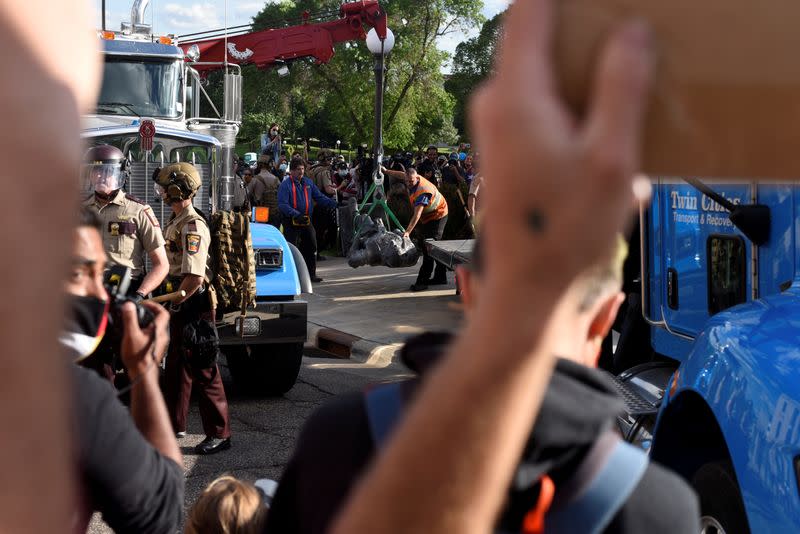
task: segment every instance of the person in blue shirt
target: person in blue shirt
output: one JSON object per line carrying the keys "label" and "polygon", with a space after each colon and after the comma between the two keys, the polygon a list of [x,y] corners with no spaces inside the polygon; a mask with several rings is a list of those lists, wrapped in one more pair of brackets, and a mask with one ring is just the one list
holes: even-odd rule
{"label": "person in blue shirt", "polygon": [[317,247],[316,234],[311,221],[316,203],[328,208],[337,208],[336,202],[322,193],[305,174],[305,166],[303,161],[298,158],[292,160],[290,164],[290,179],[283,180],[278,190],[278,206],[281,213],[282,223],[286,239],[298,247],[306,263],[312,282],[320,282],[323,280],[316,276],[316,257]]}
{"label": "person in blue shirt", "polygon": [[272,162],[277,162],[282,150],[282,138],[280,134],[280,126],[276,123],[272,123],[268,135],[268,141],[262,151],[262,155],[266,155],[272,158]]}

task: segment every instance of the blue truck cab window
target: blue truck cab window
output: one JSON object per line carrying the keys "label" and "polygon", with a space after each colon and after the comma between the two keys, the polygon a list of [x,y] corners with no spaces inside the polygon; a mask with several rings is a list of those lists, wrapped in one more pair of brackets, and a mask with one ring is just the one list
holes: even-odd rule
{"label": "blue truck cab window", "polygon": [[746,257],[744,240],[740,236],[722,235],[710,235],[707,241],[708,275],[708,304],[709,314],[713,315],[721,311],[746,301]]}

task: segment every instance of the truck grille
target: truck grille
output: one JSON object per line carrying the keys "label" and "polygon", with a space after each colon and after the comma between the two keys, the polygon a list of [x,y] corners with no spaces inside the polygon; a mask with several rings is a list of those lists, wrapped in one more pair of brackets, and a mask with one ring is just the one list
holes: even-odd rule
{"label": "truck grille", "polygon": [[257,269],[265,269],[280,268],[283,263],[283,253],[282,249],[260,249],[255,251]]}

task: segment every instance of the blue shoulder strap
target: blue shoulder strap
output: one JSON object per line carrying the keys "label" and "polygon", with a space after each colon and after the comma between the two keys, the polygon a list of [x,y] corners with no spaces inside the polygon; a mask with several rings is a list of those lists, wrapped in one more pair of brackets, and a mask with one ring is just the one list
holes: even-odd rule
{"label": "blue shoulder strap", "polygon": [[[609,432],[601,436],[573,477],[564,488],[556,488],[556,501],[545,517],[545,534],[579,533],[584,534],[601,534],[628,499],[640,481],[648,465],[648,457],[643,451],[622,441],[619,437]],[[404,402],[400,382],[377,386],[365,393],[366,408],[372,439],[376,448],[381,447],[402,415]],[[559,499],[559,493],[567,494],[566,499]]]}
{"label": "blue shoulder strap", "polygon": [[617,437],[612,443],[608,452],[605,456],[605,462],[591,479],[585,489],[574,498],[560,506],[553,507],[545,517],[545,534],[572,533],[598,534],[603,532],[629,498],[644,474],[648,465],[648,457],[642,450],[624,442]]}
{"label": "blue shoulder strap", "polygon": [[383,445],[396,422],[400,419],[403,409],[403,401],[401,389],[401,382],[379,385],[366,392],[365,397],[367,414],[369,422],[371,435],[376,449]]}

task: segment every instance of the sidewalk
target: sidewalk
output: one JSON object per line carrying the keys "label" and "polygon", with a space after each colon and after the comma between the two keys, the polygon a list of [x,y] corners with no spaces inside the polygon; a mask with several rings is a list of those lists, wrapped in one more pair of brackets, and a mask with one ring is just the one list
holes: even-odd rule
{"label": "sidewalk", "polygon": [[416,278],[419,266],[397,269],[364,266],[356,269],[349,267],[345,258],[330,258],[317,264],[317,273],[324,281],[314,285],[314,294],[302,296],[308,301],[308,342],[322,350],[357,361],[388,365],[394,361],[399,349],[407,338],[428,330],[453,331],[459,327],[462,313],[459,306],[459,297],[455,295],[454,273],[448,273],[449,284],[445,286],[432,286],[428,291],[412,292],[408,290]]}

